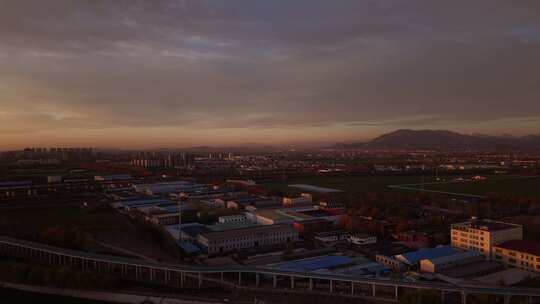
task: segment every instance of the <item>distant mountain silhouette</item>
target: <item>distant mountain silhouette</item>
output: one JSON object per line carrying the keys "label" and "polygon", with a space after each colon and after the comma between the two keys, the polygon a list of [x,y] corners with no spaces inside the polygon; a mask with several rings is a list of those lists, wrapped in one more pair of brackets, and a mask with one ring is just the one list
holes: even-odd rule
{"label": "distant mountain silhouette", "polygon": [[515,137],[506,135],[502,136],[476,135],[467,135],[449,131],[441,130],[413,130],[403,129],[382,135],[368,142],[347,144],[339,144],[336,148],[349,149],[374,149],[397,150],[432,150],[447,151],[452,150],[505,151],[512,150],[521,151],[540,151],[540,135],[532,135],[521,137]]}

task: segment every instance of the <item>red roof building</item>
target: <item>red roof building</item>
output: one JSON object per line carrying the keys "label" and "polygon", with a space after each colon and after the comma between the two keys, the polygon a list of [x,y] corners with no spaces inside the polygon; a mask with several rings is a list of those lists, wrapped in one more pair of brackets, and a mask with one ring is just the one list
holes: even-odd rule
{"label": "red roof building", "polygon": [[495,246],[494,247],[495,260],[503,263],[510,267],[515,267],[530,271],[540,272],[540,243],[531,241],[521,240],[511,240]]}

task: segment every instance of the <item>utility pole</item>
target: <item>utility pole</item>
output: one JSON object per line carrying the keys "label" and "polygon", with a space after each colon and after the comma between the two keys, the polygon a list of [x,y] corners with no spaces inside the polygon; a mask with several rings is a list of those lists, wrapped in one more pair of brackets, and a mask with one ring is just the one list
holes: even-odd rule
{"label": "utility pole", "polygon": [[[178,246],[180,247],[180,251],[182,249],[181,245],[183,244],[182,229],[181,230],[182,220],[182,202],[187,201],[188,197],[187,194],[183,193],[180,193],[178,203],[179,224],[178,225]],[[179,253],[179,259],[181,259],[181,255]]]}

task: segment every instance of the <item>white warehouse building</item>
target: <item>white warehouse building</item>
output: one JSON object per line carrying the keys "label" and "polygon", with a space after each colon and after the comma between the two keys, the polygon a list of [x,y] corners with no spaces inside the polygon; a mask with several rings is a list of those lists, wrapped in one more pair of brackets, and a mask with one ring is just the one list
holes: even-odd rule
{"label": "white warehouse building", "polygon": [[261,226],[239,229],[225,231],[205,233],[199,235],[197,241],[201,247],[205,249],[208,254],[217,254],[230,252],[238,250],[273,246],[280,245],[284,245],[290,242],[298,241],[299,236],[298,231],[289,225],[272,225],[270,226]]}

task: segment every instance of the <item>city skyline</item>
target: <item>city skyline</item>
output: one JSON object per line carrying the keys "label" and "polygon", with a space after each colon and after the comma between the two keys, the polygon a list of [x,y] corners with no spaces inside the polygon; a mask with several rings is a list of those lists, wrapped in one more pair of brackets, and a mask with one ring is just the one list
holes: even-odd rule
{"label": "city skyline", "polygon": [[540,127],[540,7],[536,1],[489,1],[434,3],[427,1],[341,1],[298,0],[294,1],[182,1],[107,1],[73,2],[0,1],[0,120],[0,150],[37,146],[83,146],[123,148],[186,147],[200,145],[220,146],[246,144],[334,143],[365,140],[396,129],[446,129],[463,133],[505,134],[522,135],[539,133]]}

